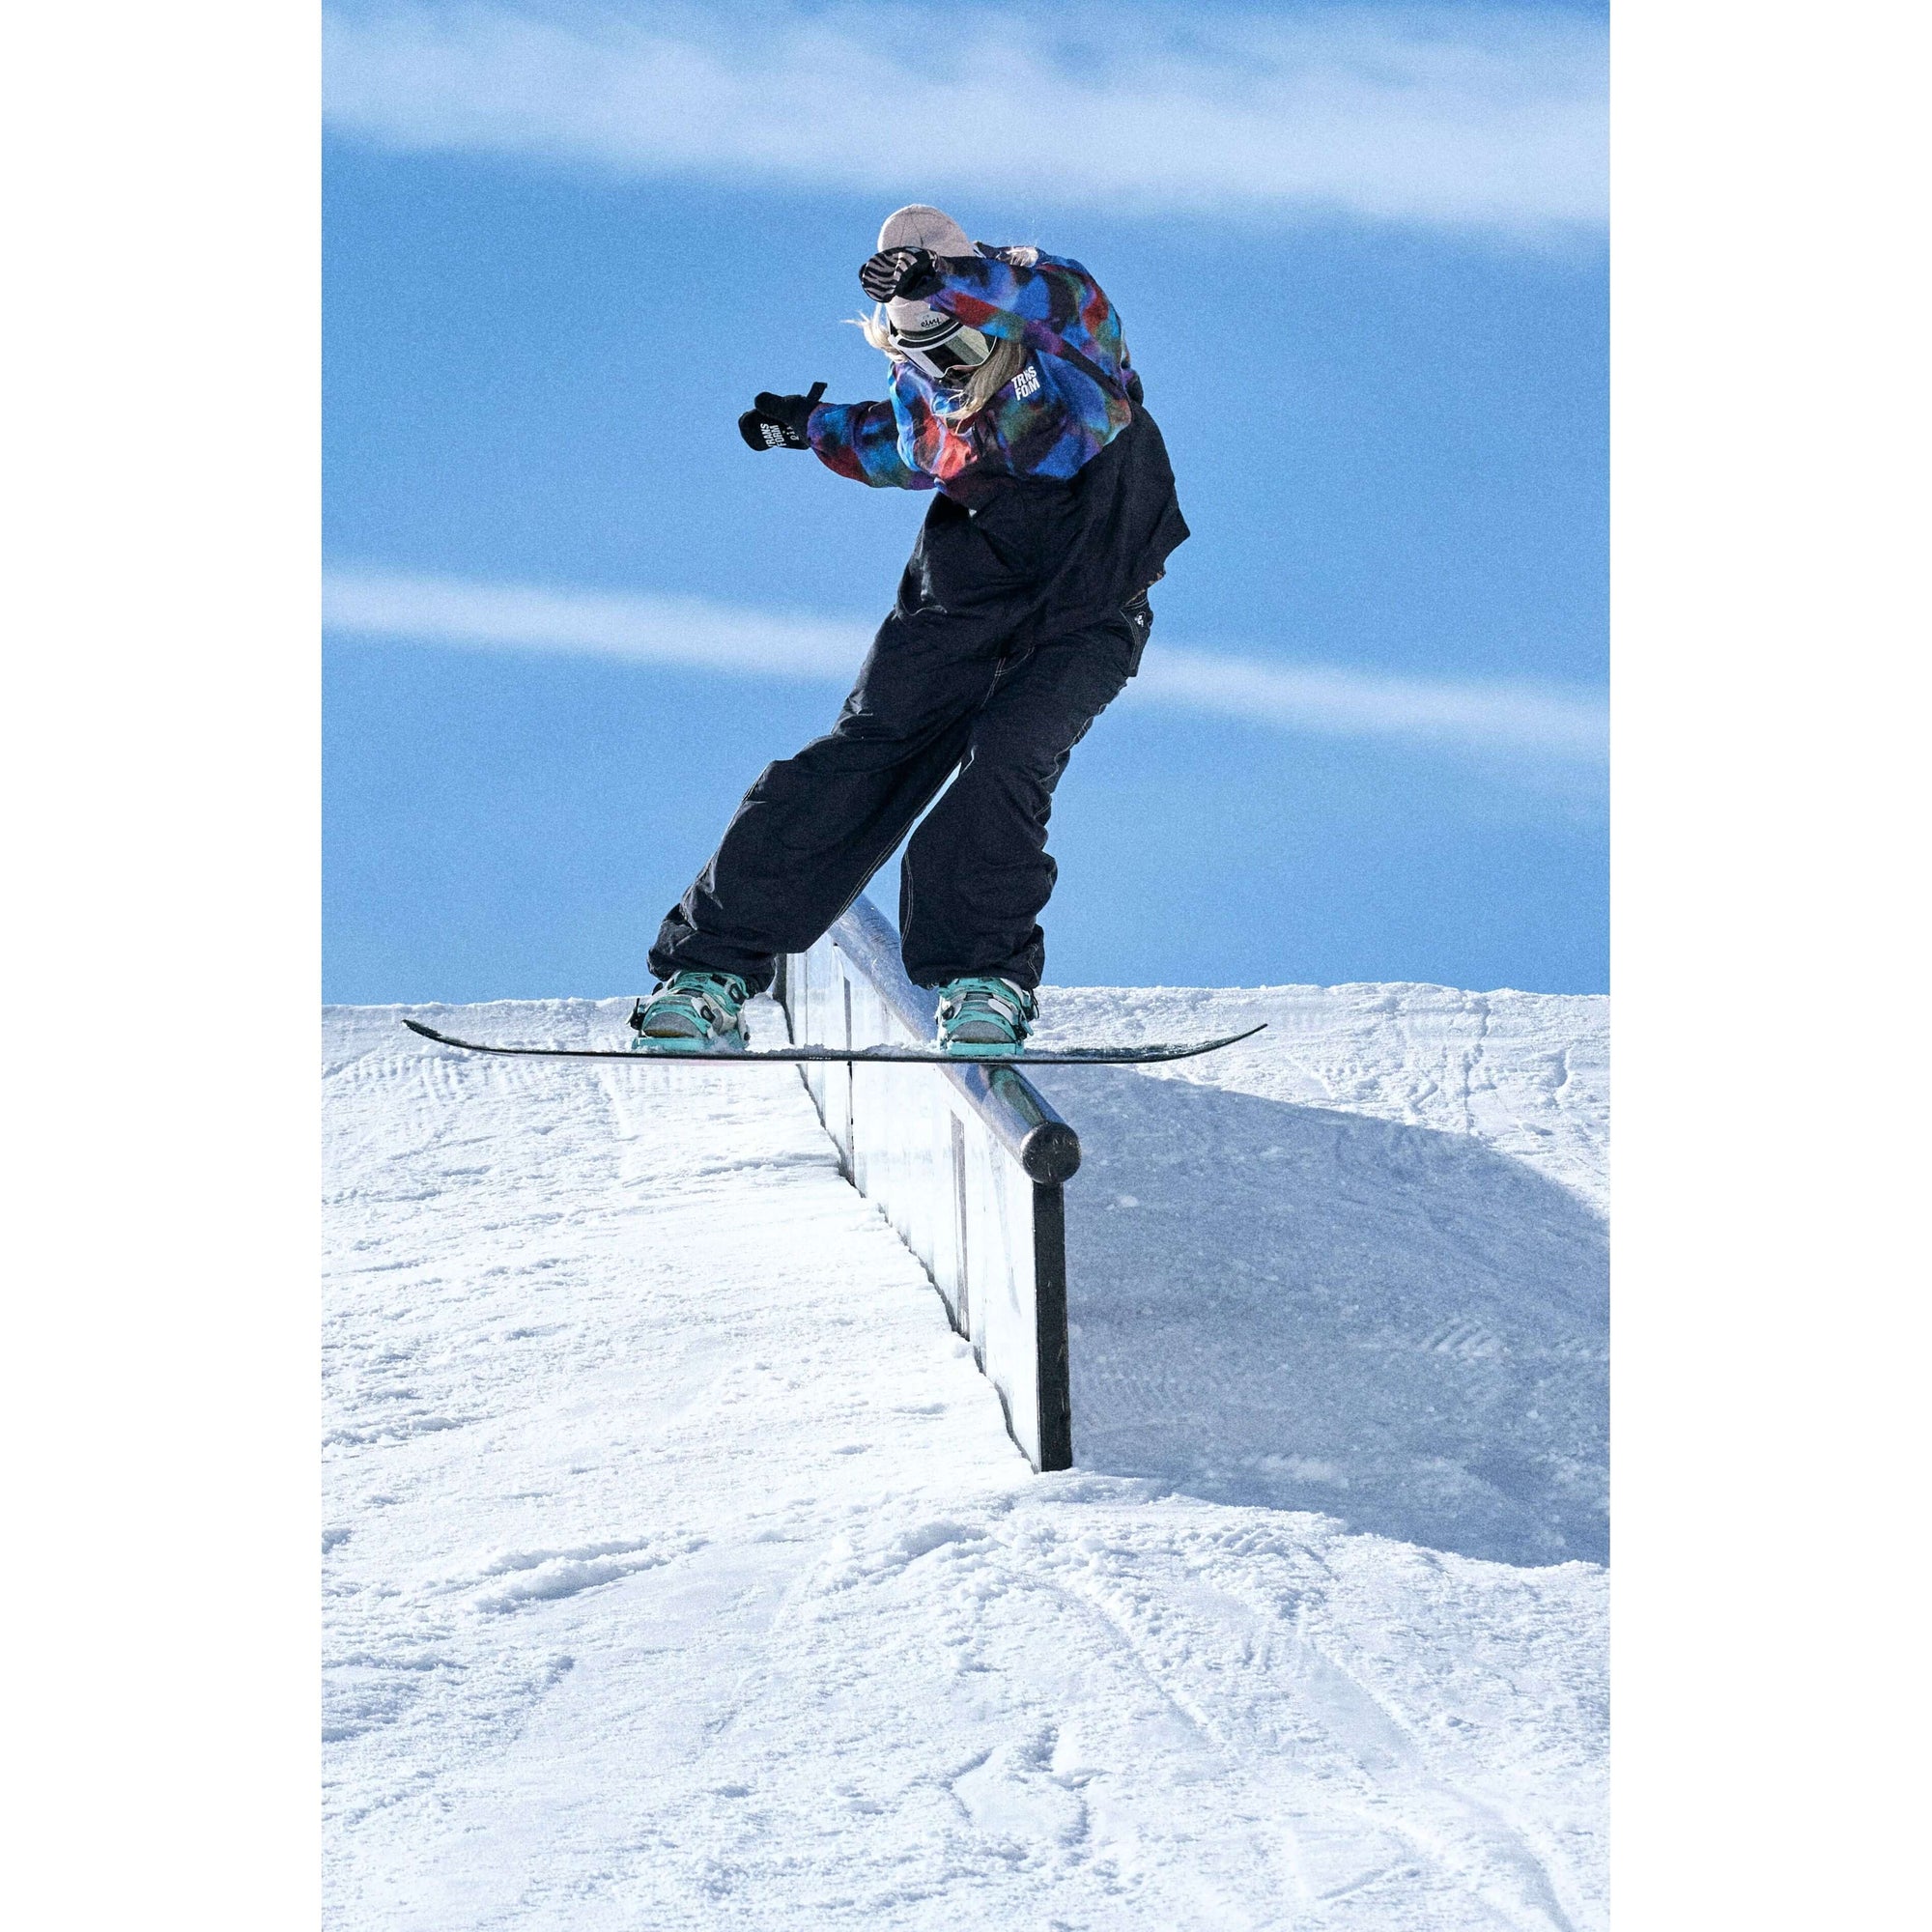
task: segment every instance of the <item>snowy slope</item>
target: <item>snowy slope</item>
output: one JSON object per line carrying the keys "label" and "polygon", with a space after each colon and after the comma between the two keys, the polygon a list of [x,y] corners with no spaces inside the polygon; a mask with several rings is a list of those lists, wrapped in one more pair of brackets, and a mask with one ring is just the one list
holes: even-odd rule
{"label": "snowy slope", "polygon": [[1606,1000],[1457,991],[1423,985],[1241,990],[1067,990],[1052,996],[1042,1037],[1206,1037],[1267,1022],[1267,1032],[1221,1054],[1147,1072],[1041,1069],[1038,1083],[1081,1130],[1086,1165],[1068,1199],[1076,1445],[1081,1467],[1157,1476],[1209,1498],[1332,1512],[1358,1527],[1469,1554],[1526,1564],[1607,1556]]}
{"label": "snowy slope", "polygon": [[[1601,1012],[1595,1004],[1399,988],[1132,994],[1162,1033],[1251,1008],[1272,1023],[1264,1046],[1175,1079],[1080,1070],[1055,1088],[1090,1152],[1068,1192],[1078,1471],[1032,1477],[918,1266],[843,1179],[794,1072],[485,1062],[414,1040],[388,1009],[327,1015],[327,1749],[330,1930],[500,1927],[1577,1927],[1603,1925],[1603,1571],[1481,1561],[1592,1548],[1601,1462]],[[465,1031],[569,1044],[619,1031],[619,1002],[423,1009]]]}

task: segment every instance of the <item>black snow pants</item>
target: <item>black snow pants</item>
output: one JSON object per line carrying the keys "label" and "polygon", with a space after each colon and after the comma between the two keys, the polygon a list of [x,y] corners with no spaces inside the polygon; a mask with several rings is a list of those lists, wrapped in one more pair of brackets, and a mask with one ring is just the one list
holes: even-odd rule
{"label": "black snow pants", "polygon": [[649,964],[661,980],[686,967],[732,973],[763,991],[781,953],[806,950],[830,927],[931,804],[906,849],[900,895],[901,954],[912,980],[932,987],[967,974],[1004,977],[1031,989],[1041,980],[1044,946],[1038,920],[1058,873],[1044,847],[1052,795],[1073,748],[1136,669],[1151,620],[1145,594],[1186,533],[1164,443],[1134,384],[1132,422],[1071,479],[988,478],[933,500],[894,604],[834,728],[794,756],[768,766],[743,800],[713,858],[663,923]]}
{"label": "black snow pants", "polygon": [[903,963],[914,983],[934,987],[961,975],[998,975],[1031,989],[1042,977],[1045,942],[1037,919],[1055,885],[1058,867],[1045,849],[1052,794],[1074,747],[1137,668],[1150,621],[1144,598],[1114,618],[1002,655],[1001,640],[979,628],[888,618],[832,731],[764,770],[738,808],[714,857],[663,924],[648,963],[660,980],[688,967],[734,973],[761,991],[773,981],[776,954],[807,949],[838,919],[942,790],[908,844],[901,867],[900,923]]}

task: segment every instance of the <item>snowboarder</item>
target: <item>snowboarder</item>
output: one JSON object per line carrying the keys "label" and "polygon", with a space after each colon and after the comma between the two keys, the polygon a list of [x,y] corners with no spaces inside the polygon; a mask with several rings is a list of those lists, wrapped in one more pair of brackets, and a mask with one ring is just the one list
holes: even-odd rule
{"label": "snowboarder", "polygon": [[753,450],[811,450],[836,473],[875,487],[937,491],[894,602],[832,731],[758,776],[710,861],[664,922],[648,959],[658,989],[634,1019],[639,1049],[670,1052],[744,1045],[741,1007],[772,982],[777,954],[808,949],[838,917],[945,786],[905,851],[900,889],[901,952],[910,979],[938,992],[939,1041],[949,1048],[1021,1051],[1035,1018],[1045,948],[1038,921],[1058,873],[1044,847],[1052,793],[1074,746],[1137,669],[1151,621],[1146,593],[1186,532],[1167,456],[1107,296],[1080,264],[1030,248],[977,244],[941,210],[913,204],[889,216],[858,278],[875,306],[864,332],[891,362],[887,401],[823,403],[823,382],[804,394],[760,393],[738,426]]}

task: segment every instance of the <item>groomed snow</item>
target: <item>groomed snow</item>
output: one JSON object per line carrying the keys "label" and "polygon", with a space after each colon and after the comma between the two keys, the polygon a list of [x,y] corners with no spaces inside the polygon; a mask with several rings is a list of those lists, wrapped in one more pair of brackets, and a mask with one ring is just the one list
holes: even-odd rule
{"label": "groomed snow", "polygon": [[1071,1350],[1080,1465],[1164,1478],[1213,1499],[1322,1511],[1403,1540],[1521,1565],[1607,1558],[1606,1381],[1606,1001],[1409,985],[1261,990],[1068,990],[1053,997],[1041,1037],[1208,1037],[1266,1022],[1267,1032],[1212,1057],[1145,1071],[1040,1069],[1038,1083],[1082,1132],[1084,1168],[1066,1196],[1078,1336]]}
{"label": "groomed snow", "polygon": [[[532,1928],[1420,1928],[1604,1926],[1605,1597],[1604,1548],[1603,1002],[1406,986],[1057,994],[1047,1011],[1062,1037],[1270,1024],[1255,1044],[1157,1075],[1085,1068],[1041,1076],[1088,1150],[1067,1196],[1077,1471],[1032,1476],[920,1267],[844,1180],[795,1071],[484,1061],[416,1040],[390,1008],[328,1011],[326,1534],[329,1932]],[[412,1009],[470,1037],[582,1044],[622,1032],[620,1001]]]}

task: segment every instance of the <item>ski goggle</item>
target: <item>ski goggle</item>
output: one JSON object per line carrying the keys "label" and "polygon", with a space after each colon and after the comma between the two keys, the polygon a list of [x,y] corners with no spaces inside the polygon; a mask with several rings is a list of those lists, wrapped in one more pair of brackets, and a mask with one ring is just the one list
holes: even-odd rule
{"label": "ski goggle", "polygon": [[950,382],[983,363],[993,352],[990,338],[941,311],[932,310],[932,320],[914,328],[902,329],[888,321],[888,331],[895,348],[936,382]]}

